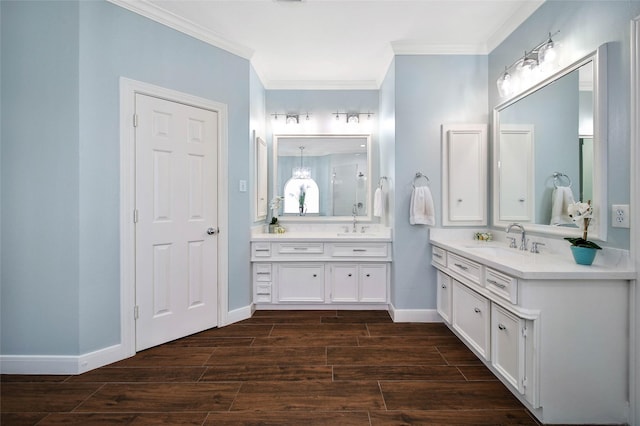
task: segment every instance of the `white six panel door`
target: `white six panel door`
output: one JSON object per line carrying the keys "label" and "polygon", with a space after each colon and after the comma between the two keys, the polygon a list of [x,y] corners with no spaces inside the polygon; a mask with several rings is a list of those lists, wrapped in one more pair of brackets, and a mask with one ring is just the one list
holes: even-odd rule
{"label": "white six panel door", "polygon": [[138,317],[136,323],[136,347],[137,351],[216,326],[217,322],[217,168],[218,120],[216,112],[189,106],[136,93],[136,208],[137,212],[136,235],[136,301]]}

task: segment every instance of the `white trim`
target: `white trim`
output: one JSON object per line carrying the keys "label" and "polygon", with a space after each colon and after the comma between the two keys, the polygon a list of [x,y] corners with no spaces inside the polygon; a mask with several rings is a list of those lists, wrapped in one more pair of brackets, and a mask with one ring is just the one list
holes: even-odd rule
{"label": "white trim", "polygon": [[247,306],[233,310],[228,313],[227,320],[227,324],[226,325],[231,324],[251,318],[255,310],[253,304]]}
{"label": "white trim", "polygon": [[132,220],[135,203],[135,136],[132,122],[135,109],[135,94],[143,94],[217,112],[219,117],[218,130],[219,149],[218,155],[218,228],[222,231],[218,232],[218,327],[228,324],[228,247],[229,239],[228,216],[228,114],[226,105],[192,95],[121,77],[120,82],[120,171],[121,191],[120,200],[121,282],[120,286],[121,296],[121,342],[125,356],[135,355],[135,325],[133,312],[135,304],[135,228]]}
{"label": "white trim", "polygon": [[506,39],[510,35],[540,7],[546,0],[536,0],[532,1],[521,2],[521,6],[508,20],[504,22],[503,26],[494,32],[494,33],[486,42],[488,52],[492,51]]}
{"label": "white trim", "polygon": [[379,83],[374,80],[330,80],[326,81],[322,80],[271,80],[261,79],[266,90],[379,90]]}
{"label": "white trim", "polygon": [[289,310],[320,310],[324,311],[357,310],[380,310],[389,311],[389,305],[386,303],[355,303],[351,304],[347,303],[325,303],[327,304],[320,303],[306,304],[302,303],[298,304],[294,303],[290,303],[272,304],[267,303],[263,304],[255,304],[253,311],[266,310],[276,310],[280,311]]}
{"label": "white trim", "polygon": [[422,323],[443,322],[436,309],[398,309],[390,303],[389,313],[394,322],[399,323],[409,322]]}
{"label": "white trim", "polygon": [[395,55],[486,55],[490,52],[485,44],[463,44],[459,45],[433,44],[425,43],[417,41],[392,41],[391,44],[392,49]]}
{"label": "white trim", "polygon": [[[631,74],[630,137],[630,211],[634,212],[630,216],[630,257],[635,266],[635,271],[640,271],[640,222],[636,213],[640,207],[640,172],[638,168],[640,161],[640,77],[637,73],[640,73],[640,16],[636,16],[631,22],[630,40],[631,44],[630,54]],[[630,295],[630,326],[629,363],[630,423],[640,425],[640,343],[640,328],[638,310],[640,306],[640,293],[637,288],[638,280],[631,280]]]}
{"label": "white trim", "polygon": [[81,374],[87,371],[101,367],[126,358],[128,356],[123,356],[123,345],[116,345],[78,356],[36,355],[4,355],[0,356],[0,374],[51,374],[56,375]]}
{"label": "white trim", "polygon": [[173,29],[231,53],[250,60],[254,53],[253,50],[238,43],[233,42],[225,38],[213,31],[184,18],[170,12],[146,0],[106,0],[111,3],[152,20]]}

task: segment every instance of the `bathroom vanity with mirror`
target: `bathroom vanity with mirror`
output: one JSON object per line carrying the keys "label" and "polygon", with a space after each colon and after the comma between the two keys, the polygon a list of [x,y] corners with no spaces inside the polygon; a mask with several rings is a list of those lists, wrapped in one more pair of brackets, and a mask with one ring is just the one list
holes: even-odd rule
{"label": "bathroom vanity with mirror", "polygon": [[493,224],[502,227],[511,222],[525,223],[528,230],[558,235],[576,235],[575,225],[569,220],[559,221],[552,217],[554,197],[558,201],[556,191],[562,191],[576,201],[592,201],[595,219],[588,236],[605,241],[608,219],[606,167],[607,150],[606,146],[607,124],[606,91],[606,44],[595,51],[548,78],[521,94],[497,106],[494,111],[493,165]]}
{"label": "bathroom vanity with mirror", "polygon": [[296,231],[279,234],[253,234],[251,244],[251,254],[253,285],[253,300],[257,309],[302,309],[330,305],[339,306],[344,309],[388,309],[391,254],[391,232],[387,227],[355,233],[344,230]]}
{"label": "bathroom vanity with mirror", "polygon": [[431,264],[437,268],[437,311],[449,327],[542,423],[623,424],[629,420],[628,389],[629,313],[630,281],[635,275],[627,253],[621,250],[605,250],[591,267],[576,265],[566,244],[555,246],[550,239],[540,254],[510,248],[503,235],[493,242],[473,241],[469,231],[465,238],[446,230],[434,230],[430,236],[433,247]]}

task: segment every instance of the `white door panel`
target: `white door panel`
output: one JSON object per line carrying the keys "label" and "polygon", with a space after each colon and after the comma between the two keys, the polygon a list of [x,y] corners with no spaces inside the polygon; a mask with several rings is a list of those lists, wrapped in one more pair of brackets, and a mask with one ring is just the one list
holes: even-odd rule
{"label": "white door panel", "polygon": [[139,316],[136,323],[136,350],[140,350],[188,335],[217,325],[217,236],[206,233],[209,227],[217,229],[217,170],[218,118],[215,112],[147,96],[136,94],[136,112],[138,119],[136,130],[136,206],[139,221],[136,225],[136,302]]}

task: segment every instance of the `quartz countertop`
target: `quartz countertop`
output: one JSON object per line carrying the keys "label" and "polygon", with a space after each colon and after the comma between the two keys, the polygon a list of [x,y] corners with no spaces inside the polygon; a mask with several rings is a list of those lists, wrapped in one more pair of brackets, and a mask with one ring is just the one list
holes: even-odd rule
{"label": "quartz countertop", "polygon": [[311,241],[344,242],[355,241],[362,242],[392,242],[392,233],[390,228],[378,227],[371,229],[366,229],[362,233],[360,228],[357,232],[346,232],[344,227],[323,229],[306,229],[302,228],[287,230],[282,234],[275,233],[253,232],[250,240],[256,242],[261,241],[268,242],[289,241]]}
{"label": "quartz countertop", "polygon": [[576,264],[572,257],[569,242],[563,241],[566,251],[558,245],[540,248],[541,253],[533,253],[508,247],[508,243],[504,241],[480,241],[460,239],[448,239],[442,235],[431,237],[431,244],[515,277],[525,279],[636,279],[636,273],[631,262],[628,251],[608,248],[599,251],[592,265],[582,265]]}

